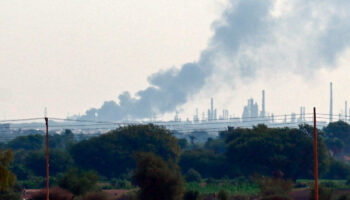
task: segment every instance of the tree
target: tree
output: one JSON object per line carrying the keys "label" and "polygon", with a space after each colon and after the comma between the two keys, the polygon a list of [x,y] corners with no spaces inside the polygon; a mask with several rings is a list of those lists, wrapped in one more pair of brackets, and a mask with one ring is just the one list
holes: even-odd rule
{"label": "tree", "polygon": [[74,135],[72,131],[68,129],[66,129],[60,134],[54,134],[50,135],[49,140],[49,145],[51,149],[67,150],[68,149],[74,144],[76,143],[75,138],[74,140]]}
{"label": "tree", "polygon": [[200,173],[195,170],[191,168],[191,169],[188,170],[185,176],[187,182],[200,182],[202,178],[200,174]]}
{"label": "tree", "polygon": [[[257,173],[264,175],[271,175],[276,172],[281,171],[284,173],[285,178],[290,178],[294,180],[298,178],[313,178],[313,138],[309,135],[312,135],[312,130],[304,129],[276,128],[268,128],[265,126],[258,126],[251,129],[231,129],[228,134],[226,139],[227,147],[226,156],[230,163],[237,166],[243,174],[248,176]],[[329,158],[327,154],[327,150],[322,138],[318,137],[319,171],[321,175],[327,171],[329,166]]]}
{"label": "tree", "polygon": [[8,150],[4,151],[0,151],[0,191],[3,191],[8,189],[14,186],[16,178],[14,174],[9,170],[9,166],[13,160],[13,155],[12,151]]}
{"label": "tree", "polygon": [[25,150],[38,150],[42,149],[43,145],[44,139],[42,135],[37,134],[35,135],[19,136],[12,140],[7,144],[7,147],[14,150],[24,149]]}
{"label": "tree", "polygon": [[[61,151],[56,149],[51,149],[50,152],[49,162],[50,164],[50,175],[55,175],[61,172],[65,172],[68,169],[73,166],[73,160],[70,155],[66,152]],[[32,151],[27,154],[27,155],[24,162],[25,162],[25,167],[38,176],[45,176],[46,174],[46,159],[45,152],[43,151]]]}
{"label": "tree", "polygon": [[95,191],[97,186],[97,182],[99,179],[98,175],[95,172],[91,171],[80,171],[77,169],[70,169],[58,180],[58,184],[60,187],[69,191],[74,195],[77,196],[83,195],[91,191]]}
{"label": "tree", "polygon": [[181,149],[186,149],[188,145],[188,143],[187,139],[183,138],[179,139],[178,138],[178,143]]}
{"label": "tree", "polygon": [[342,141],[338,138],[329,138],[325,140],[327,147],[332,151],[333,155],[334,156],[335,156],[340,153],[341,153],[344,148],[345,145],[343,141]]}
{"label": "tree", "polygon": [[180,159],[179,164],[183,173],[185,174],[188,170],[193,169],[199,172],[203,177],[207,178],[211,177],[216,178],[220,178],[224,176],[229,174],[227,174],[228,168],[232,168],[232,166],[228,166],[224,155],[216,154],[215,152],[207,150],[199,149],[195,149],[197,150],[188,150],[182,153]]}
{"label": "tree", "polygon": [[136,152],[151,152],[163,158],[164,160],[177,163],[180,152],[180,148],[177,139],[171,135],[170,131],[162,127],[149,124],[151,125],[136,125],[124,127],[111,131],[98,137],[92,138],[88,140],[82,141],[72,146],[70,152],[76,163],[81,167],[87,169],[92,169],[96,171],[100,174],[110,178],[114,177],[118,177],[122,174],[126,173],[129,169],[134,169],[136,165],[133,154],[134,156]]}
{"label": "tree", "polygon": [[152,153],[140,153],[137,157],[137,165],[133,179],[136,184],[140,187],[140,200],[178,200],[182,199],[183,193],[183,182],[181,174],[178,169],[178,167],[176,164],[167,162],[160,157]]}

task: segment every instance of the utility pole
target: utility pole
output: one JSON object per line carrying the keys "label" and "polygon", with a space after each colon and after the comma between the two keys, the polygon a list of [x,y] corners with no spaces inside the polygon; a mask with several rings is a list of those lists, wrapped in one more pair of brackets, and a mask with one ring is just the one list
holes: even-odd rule
{"label": "utility pole", "polygon": [[49,200],[49,148],[48,131],[48,119],[45,115],[46,132],[46,200]]}
{"label": "utility pole", "polygon": [[314,170],[315,186],[315,200],[316,200],[320,199],[318,197],[319,192],[318,194],[318,164],[317,147],[317,134],[316,117],[316,108],[314,107],[314,125],[314,131],[313,135],[314,141]]}

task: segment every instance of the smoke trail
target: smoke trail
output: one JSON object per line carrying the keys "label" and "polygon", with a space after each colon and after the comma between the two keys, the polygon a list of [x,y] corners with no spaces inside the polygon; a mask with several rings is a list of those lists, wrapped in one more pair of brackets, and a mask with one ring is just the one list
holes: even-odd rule
{"label": "smoke trail", "polygon": [[[333,65],[338,55],[349,46],[350,38],[350,26],[348,22],[350,17],[346,10],[350,8],[350,3],[344,0],[312,0],[308,1],[292,0],[282,4],[289,9],[277,8],[278,1],[268,0],[264,1],[258,0],[232,0],[222,15],[221,19],[213,23],[214,35],[210,40],[207,48],[201,54],[200,59],[196,62],[184,64],[180,69],[173,68],[153,74],[148,79],[151,86],[138,92],[134,99],[127,91],[118,96],[119,102],[109,101],[104,103],[101,108],[88,110],[82,118],[87,119],[114,120],[120,120],[128,118],[137,119],[147,118],[155,114],[173,112],[179,106],[187,102],[189,97],[199,92],[203,87],[209,77],[224,70],[225,75],[239,80],[243,77],[253,77],[259,71],[266,69],[274,70],[277,72],[289,70],[302,74],[320,67],[328,67]],[[273,13],[276,9],[284,12],[277,15]]]}

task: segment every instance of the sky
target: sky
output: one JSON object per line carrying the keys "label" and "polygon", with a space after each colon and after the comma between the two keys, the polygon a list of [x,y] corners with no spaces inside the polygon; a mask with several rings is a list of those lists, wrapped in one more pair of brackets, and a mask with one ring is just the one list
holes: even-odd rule
{"label": "sky", "polygon": [[[163,111],[156,115],[161,119],[171,119],[176,109],[182,118],[191,117],[197,107],[200,112],[208,110],[210,98],[214,96],[215,106],[219,111],[224,108],[228,109],[231,115],[240,116],[248,98],[255,98],[260,105],[261,89],[266,90],[266,110],[271,113],[282,114],[294,112],[298,113],[300,106],[305,106],[308,114],[315,105],[320,113],[329,113],[329,82],[334,81],[334,113],[344,112],[344,100],[350,100],[350,81],[349,75],[350,50],[347,45],[350,41],[345,35],[350,30],[346,22],[349,18],[346,9],[350,7],[346,1],[312,0],[308,3],[298,0],[253,1],[215,0],[180,0],[176,1],[162,0],[135,1],[91,0],[34,1],[2,0],[0,4],[0,119],[9,119],[44,116],[44,107],[48,107],[48,116],[61,117],[78,114],[83,115],[89,108],[99,108],[107,101],[121,102],[120,95],[127,91],[131,96],[130,102],[137,100],[139,91],[146,93],[148,88],[163,86],[162,79],[168,73],[176,80],[186,63],[194,64],[194,69],[207,62],[208,58],[213,59],[206,71],[210,71],[198,82],[198,87],[193,87],[184,94],[185,98],[178,102],[171,108],[156,108]],[[245,21],[258,26],[245,26]]]}

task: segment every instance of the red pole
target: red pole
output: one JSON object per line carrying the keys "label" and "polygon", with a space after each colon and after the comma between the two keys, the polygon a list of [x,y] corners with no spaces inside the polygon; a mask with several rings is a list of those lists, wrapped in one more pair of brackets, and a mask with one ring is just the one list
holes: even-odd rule
{"label": "red pole", "polygon": [[314,170],[315,186],[315,200],[316,200],[320,199],[318,197],[319,192],[318,194],[318,164],[317,147],[317,134],[316,117],[316,109],[314,106],[314,131],[313,135],[314,139]]}
{"label": "red pole", "polygon": [[49,118],[45,117],[46,129],[46,200],[49,200],[49,148],[48,131],[48,119]]}

